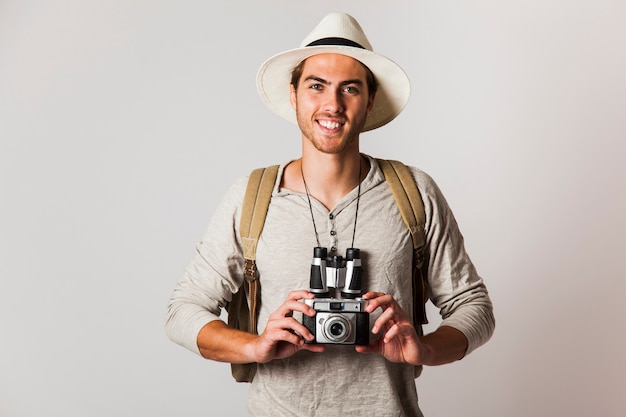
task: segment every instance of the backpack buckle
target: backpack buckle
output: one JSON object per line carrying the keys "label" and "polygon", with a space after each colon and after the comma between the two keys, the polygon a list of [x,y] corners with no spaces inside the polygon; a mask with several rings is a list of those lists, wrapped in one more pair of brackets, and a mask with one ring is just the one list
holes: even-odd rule
{"label": "backpack buckle", "polygon": [[249,282],[255,281],[257,278],[256,270],[257,272],[256,264],[254,260],[246,259],[244,265],[244,278]]}
{"label": "backpack buckle", "polygon": [[425,254],[423,249],[416,249],[414,252],[414,260],[416,268],[420,269],[423,265],[425,260]]}

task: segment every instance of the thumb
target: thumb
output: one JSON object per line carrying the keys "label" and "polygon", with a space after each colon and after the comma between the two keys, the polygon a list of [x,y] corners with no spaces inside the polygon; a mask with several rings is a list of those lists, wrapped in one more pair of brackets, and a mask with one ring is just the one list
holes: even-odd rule
{"label": "thumb", "polygon": [[361,353],[368,354],[375,353],[379,353],[380,349],[378,343],[374,344],[368,345],[356,345],[355,348],[356,352]]}

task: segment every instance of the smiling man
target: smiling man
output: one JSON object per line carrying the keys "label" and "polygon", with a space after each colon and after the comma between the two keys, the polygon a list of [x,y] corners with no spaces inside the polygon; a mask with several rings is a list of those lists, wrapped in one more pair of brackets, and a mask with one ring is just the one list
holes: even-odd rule
{"label": "smiling man", "polygon": [[374,100],[375,91],[370,91],[366,82],[368,69],[355,59],[340,54],[320,54],[309,58],[303,62],[300,77],[296,84],[291,84],[291,103],[296,112],[298,124],[302,132],[303,138],[308,140],[320,152],[333,154],[346,152],[346,147],[351,147],[352,152],[358,149],[358,139]]}
{"label": "smiling man", "polygon": [[[435,332],[424,336],[413,312],[420,299],[414,299],[412,275],[414,258],[412,240],[377,160],[360,152],[360,133],[383,126],[400,114],[409,97],[409,81],[403,70],[391,60],[374,52],[360,25],[350,15],[335,13],[326,16],[298,48],[276,55],[263,64],[257,76],[258,93],[271,110],[300,126],[303,155],[280,166],[256,253],[256,264],[261,287],[257,335],[232,328],[220,319],[221,310],[243,285],[244,255],[239,225],[247,178],[237,180],[217,208],[192,260],[170,299],[166,328],[171,339],[208,359],[236,364],[255,363],[256,372],[249,393],[249,413],[256,416],[327,416],[360,415],[383,416],[421,416],[414,380],[423,365],[439,365],[459,360],[488,340],[495,327],[491,302],[485,286],[465,251],[461,233],[441,192],[429,176],[415,167],[409,170],[421,193],[426,217],[426,294],[441,311],[443,322]],[[356,277],[363,292],[351,297],[347,283],[339,299],[313,292],[339,292],[338,282]],[[365,333],[364,342],[335,341],[346,327],[352,333]],[[326,303],[333,312],[329,316],[316,302]],[[325,281],[317,287],[316,264]],[[344,313],[346,306],[353,306],[359,313]],[[336,282],[325,276],[335,274]]]}

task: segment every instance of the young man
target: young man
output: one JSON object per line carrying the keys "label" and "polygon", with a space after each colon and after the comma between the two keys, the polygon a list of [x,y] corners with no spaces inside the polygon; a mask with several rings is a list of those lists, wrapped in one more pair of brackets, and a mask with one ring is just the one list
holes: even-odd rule
{"label": "young man", "polygon": [[[220,311],[243,283],[243,258],[239,230],[239,219],[247,178],[240,178],[224,197],[170,301],[166,329],[171,339],[208,359],[233,363],[260,363],[249,393],[250,415],[330,415],[421,416],[413,377],[421,365],[438,365],[458,360],[488,340],[494,329],[492,306],[486,289],[464,249],[463,240],[449,207],[433,180],[418,169],[410,168],[422,195],[426,216],[427,264],[427,293],[445,319],[436,331],[423,337],[411,318],[412,305],[422,300],[412,300],[412,241],[377,161],[359,151],[359,133],[387,124],[402,111],[408,98],[409,84],[406,75],[396,64],[374,51],[358,23],[349,15],[334,13],[325,17],[304,41],[301,47],[270,58],[261,68],[256,80],[261,97],[273,111],[299,124],[302,134],[302,157],[280,166],[257,253],[257,266],[262,288],[257,335],[235,330],[219,319]],[[313,247],[328,246],[330,255],[343,255],[347,248],[360,247],[363,270],[363,283],[371,327],[371,344],[360,346],[308,343],[317,340],[298,317],[313,317],[317,312],[302,301],[315,298],[308,289]]]}

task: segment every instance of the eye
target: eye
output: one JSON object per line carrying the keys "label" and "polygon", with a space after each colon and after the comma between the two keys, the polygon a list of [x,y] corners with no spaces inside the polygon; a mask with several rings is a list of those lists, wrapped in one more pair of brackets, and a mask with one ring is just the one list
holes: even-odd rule
{"label": "eye", "polygon": [[309,88],[313,90],[319,91],[323,89],[323,85],[319,83],[314,83],[310,85]]}
{"label": "eye", "polygon": [[347,94],[354,95],[359,94],[360,91],[358,87],[353,85],[349,85],[351,86],[346,86],[343,91],[347,93]]}

